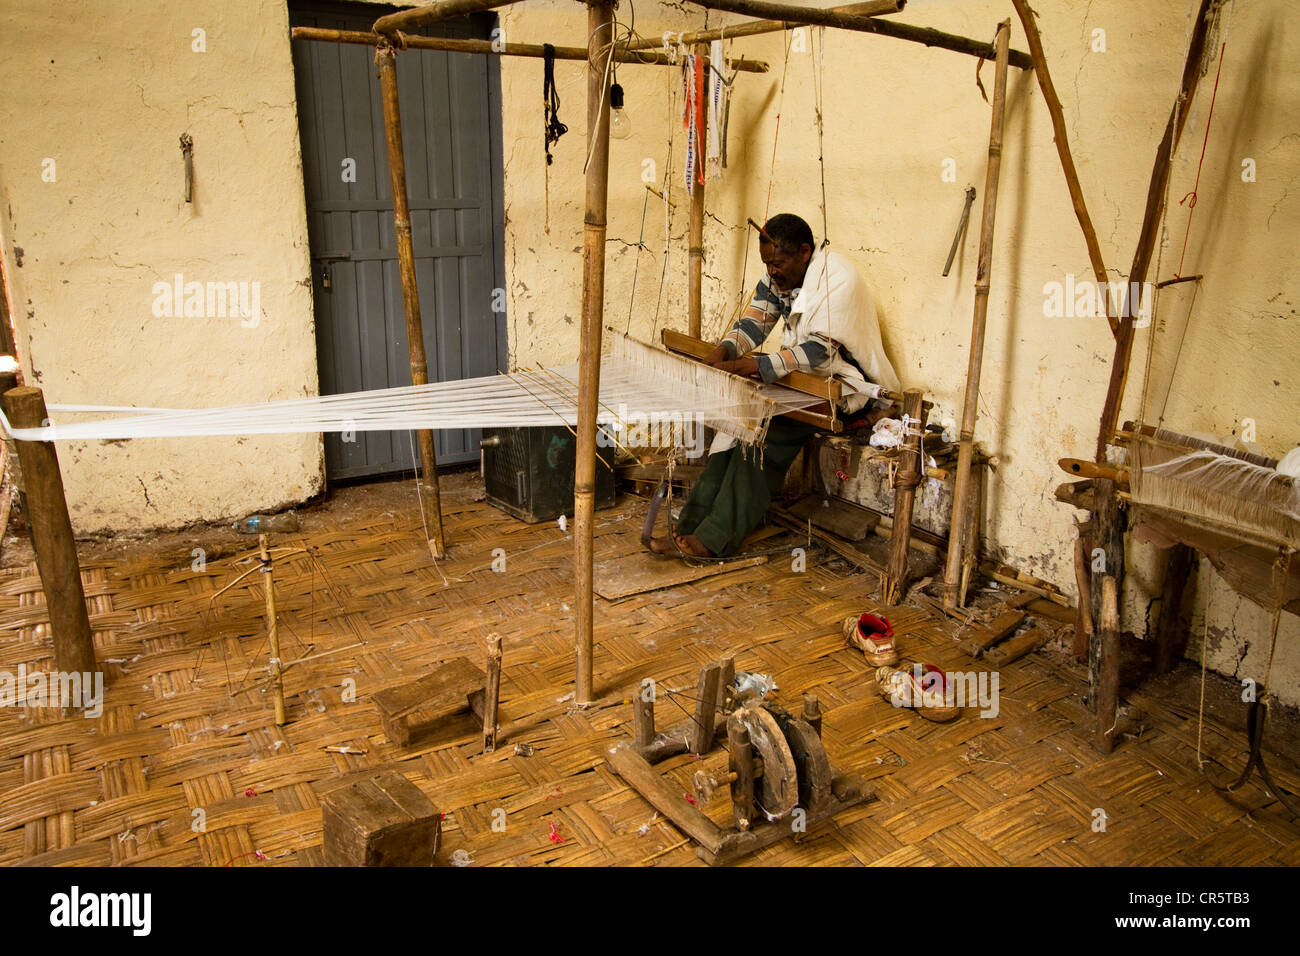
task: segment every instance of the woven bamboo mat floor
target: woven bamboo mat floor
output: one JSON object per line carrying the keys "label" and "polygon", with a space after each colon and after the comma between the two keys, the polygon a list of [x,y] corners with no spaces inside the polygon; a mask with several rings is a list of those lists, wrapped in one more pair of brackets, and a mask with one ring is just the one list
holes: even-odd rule
{"label": "woven bamboo mat floor", "polygon": [[[286,673],[289,724],[277,729],[266,687],[263,599],[257,574],[212,600],[247,564],[236,554],[198,564],[187,547],[84,563],[83,572],[99,659],[107,669],[106,703],[99,719],[62,718],[57,710],[0,709],[0,863],[48,865],[317,865],[322,862],[320,796],[360,775],[390,767],[404,773],[444,811],[444,850],[467,850],[475,864],[700,865],[692,845],[602,763],[602,749],[631,732],[627,698],[644,677],[691,694],[700,666],[733,653],[738,669],[771,673],[792,709],[804,690],[817,693],[825,711],[824,738],[833,763],[871,778],[879,799],[749,858],[757,865],[1300,864],[1300,827],[1253,782],[1231,801],[1211,789],[1195,769],[1196,721],[1192,707],[1151,707],[1143,737],[1104,759],[1091,748],[1080,673],[1039,652],[1001,670],[996,718],[969,708],[955,724],[935,725],[880,698],[861,654],[843,645],[838,621],[872,604],[873,579],[830,565],[795,573],[784,559],[597,606],[596,705],[573,706],[571,535],[553,524],[526,526],[477,501],[477,478],[460,474],[443,485],[451,554],[435,568],[410,509],[318,508],[299,533],[274,542],[316,549],[281,560],[276,575],[285,660],[298,660]],[[383,736],[371,695],[459,654],[481,662],[489,633],[503,634],[502,750],[482,756],[476,727],[465,725],[419,749],[400,751]],[[0,574],[0,670],[50,666],[45,607],[33,566]],[[955,646],[955,627],[917,608],[890,610],[903,650],[955,671],[973,668]],[[623,549],[638,531],[644,504],[634,499],[597,515],[597,556]],[[1238,734],[1208,723],[1201,748],[1235,770],[1244,758]],[[723,765],[720,750],[702,760],[681,755],[657,766],[687,789],[694,769]],[[1274,757],[1275,780],[1292,791],[1300,788],[1294,766]],[[681,721],[677,699],[660,694],[660,727]],[[705,811],[723,821],[729,811],[724,790]],[[532,744],[532,756],[516,754],[515,742]],[[1106,815],[1105,832],[1094,832],[1098,810]],[[504,553],[505,573],[491,569]]]}

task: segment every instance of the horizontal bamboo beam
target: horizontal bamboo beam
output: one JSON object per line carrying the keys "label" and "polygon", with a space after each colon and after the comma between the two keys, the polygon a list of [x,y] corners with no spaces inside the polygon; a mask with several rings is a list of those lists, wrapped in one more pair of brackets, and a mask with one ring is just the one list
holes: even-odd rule
{"label": "horizontal bamboo beam", "polygon": [[[836,8],[805,8],[790,4],[763,2],[759,0],[690,0],[693,4],[710,9],[782,21],[791,26],[807,24],[832,27],[893,37],[966,54],[989,60],[995,59],[996,53],[993,42],[984,42],[928,28],[893,22],[875,17],[851,16],[835,13]],[[1010,50],[1008,64],[1023,70],[1033,69],[1032,57],[1022,51]]]}
{"label": "horizontal bamboo beam", "polygon": [[506,6],[513,4],[517,0],[438,0],[423,6],[400,11],[381,17],[375,21],[373,28],[374,32],[392,37],[399,31],[439,21],[472,14]]}
{"label": "horizontal bamboo beam", "polygon": [[[675,42],[685,45],[710,42],[721,39],[728,39],[773,33],[795,28],[801,24],[780,20],[765,19],[713,29],[675,35]],[[871,2],[858,3],[831,8],[826,12],[836,12],[860,17],[884,15],[902,10],[906,0],[871,0]],[[661,40],[646,39],[629,45],[629,49],[652,49],[663,45]]]}
{"label": "horizontal bamboo beam", "polygon": [[[486,40],[430,37],[398,33],[395,44],[400,48],[408,48],[540,58],[544,57],[544,46],[539,44],[501,44]],[[313,40],[375,46],[382,38],[378,33],[310,27],[294,27],[291,31],[292,39]],[[622,63],[676,66],[663,52],[628,51],[621,48],[615,50],[615,60]],[[746,60],[731,60],[730,65],[733,70],[752,73],[766,73],[769,69],[767,62]],[[554,47],[556,60],[588,60],[588,50],[578,47]]]}

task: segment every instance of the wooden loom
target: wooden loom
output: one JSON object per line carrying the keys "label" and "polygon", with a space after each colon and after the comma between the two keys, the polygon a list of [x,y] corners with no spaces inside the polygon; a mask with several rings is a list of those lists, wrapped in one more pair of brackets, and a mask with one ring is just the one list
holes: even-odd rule
{"label": "wooden loom", "polygon": [[[651,43],[614,42],[614,0],[588,0],[588,49],[560,49],[558,59],[586,59],[588,80],[586,203],[583,256],[583,308],[580,341],[581,395],[575,480],[576,700],[583,704],[593,700],[592,659],[594,590],[592,541],[596,428],[603,305],[609,157],[609,77],[595,50],[621,62],[676,66],[675,58],[645,53]],[[394,198],[394,222],[413,384],[428,381],[419,293],[415,272],[395,64],[396,53],[408,49],[437,49],[505,56],[539,56],[538,48],[525,44],[485,45],[481,42],[407,35],[406,31],[444,20],[502,8],[524,0],[439,0],[378,18],[369,33],[297,27],[290,30],[293,38],[374,45],[380,79],[387,155]],[[887,36],[1027,69],[1033,65],[1028,55],[934,29],[885,22],[877,18],[901,10],[905,0],[875,0],[827,9],[755,0],[692,0],[697,6],[765,18],[713,31],[696,32],[678,40],[700,44],[722,36],[739,37],[784,31],[809,24]],[[65,500],[56,467],[27,469],[36,550],[51,557],[41,561],[42,581],[52,617],[69,623],[54,630],[67,646],[56,647],[56,658],[70,670],[94,657]],[[433,512],[428,547],[435,559],[446,554],[432,432],[418,433],[422,473],[417,489],[424,510]],[[704,188],[693,186],[690,240],[690,332],[699,335]],[[52,442],[19,443],[20,453],[54,462]],[[732,65],[742,72],[766,72],[767,64],[741,61]],[[41,418],[23,422],[12,412],[11,419],[22,427],[35,427]]]}

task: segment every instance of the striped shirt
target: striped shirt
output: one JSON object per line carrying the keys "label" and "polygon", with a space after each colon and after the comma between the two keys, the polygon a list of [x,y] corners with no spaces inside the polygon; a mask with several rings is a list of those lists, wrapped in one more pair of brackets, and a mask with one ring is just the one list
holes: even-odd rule
{"label": "striped shirt", "polygon": [[[734,360],[754,350],[765,341],[778,320],[789,320],[795,296],[773,288],[766,275],[757,285],[753,298],[741,317],[721,341],[728,354],[729,359]],[[773,353],[756,355],[760,377],[765,384],[769,384],[797,370],[807,373],[828,376],[831,372],[834,344],[815,333],[811,338]]]}

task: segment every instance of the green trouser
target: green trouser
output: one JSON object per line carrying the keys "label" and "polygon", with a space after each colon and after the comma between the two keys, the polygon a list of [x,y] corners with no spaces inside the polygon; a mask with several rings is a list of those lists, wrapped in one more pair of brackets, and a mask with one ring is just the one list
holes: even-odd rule
{"label": "green trouser", "polygon": [[681,511],[677,524],[678,534],[694,534],[716,557],[736,553],[744,540],[762,520],[772,499],[780,489],[789,468],[807,441],[818,429],[814,426],[778,416],[770,421],[765,445],[761,448],[737,444],[723,452],[711,455],[703,473],[693,486]]}

